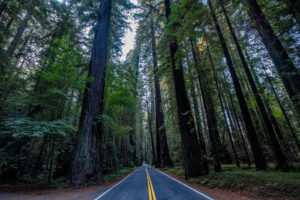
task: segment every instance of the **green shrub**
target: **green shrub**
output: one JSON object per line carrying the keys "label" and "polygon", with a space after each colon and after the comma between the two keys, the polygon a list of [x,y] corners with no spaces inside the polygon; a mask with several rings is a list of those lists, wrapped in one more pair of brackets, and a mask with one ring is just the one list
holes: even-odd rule
{"label": "green shrub", "polygon": [[[264,196],[285,196],[300,197],[300,172],[289,172],[267,171],[257,171],[254,169],[237,169],[235,165],[222,165],[224,171],[219,173],[211,172],[206,176],[191,180],[189,180],[212,188],[216,187],[221,188],[229,188],[235,190],[241,190],[246,189],[257,193]],[[173,168],[169,168],[163,169],[166,171],[180,176],[184,176],[184,170],[178,166]]]}
{"label": "green shrub", "polygon": [[119,179],[127,174],[133,170],[133,168],[127,167],[128,168],[124,168],[118,171],[104,175],[104,181],[108,183],[115,181]]}
{"label": "green shrub", "polygon": [[239,190],[246,188],[246,187],[255,192],[257,192],[263,195],[276,196],[289,196],[300,197],[300,172],[288,172],[290,173],[267,171],[241,170],[233,170],[231,171],[226,171],[218,173],[213,172],[204,178],[201,178],[198,182],[202,184],[210,187],[229,188]]}

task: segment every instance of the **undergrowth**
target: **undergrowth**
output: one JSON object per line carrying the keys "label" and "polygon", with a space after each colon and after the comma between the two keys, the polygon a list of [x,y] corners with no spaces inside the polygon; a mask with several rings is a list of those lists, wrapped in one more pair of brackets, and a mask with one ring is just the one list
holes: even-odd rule
{"label": "undergrowth", "polygon": [[133,170],[133,168],[127,167],[125,168],[124,168],[118,171],[104,175],[104,181],[108,183],[112,182],[119,179],[127,174]]}
{"label": "undergrowth", "polygon": [[[300,198],[300,172],[289,172],[267,171],[257,171],[254,169],[238,169],[233,166],[224,166],[222,172],[217,173],[212,171],[207,175],[203,177],[193,179],[190,181],[196,182],[209,187],[228,188],[234,190],[245,190],[257,193],[262,196],[290,196]],[[184,176],[184,170],[179,167],[164,169],[168,172],[175,174],[179,176]]]}

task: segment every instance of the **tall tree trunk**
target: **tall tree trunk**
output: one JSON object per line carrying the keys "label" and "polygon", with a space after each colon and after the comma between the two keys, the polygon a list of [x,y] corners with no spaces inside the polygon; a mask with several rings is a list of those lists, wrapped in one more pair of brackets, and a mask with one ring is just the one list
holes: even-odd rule
{"label": "tall tree trunk", "polygon": [[9,31],[10,27],[11,26],[13,21],[14,21],[15,17],[16,16],[12,16],[8,22],[7,23],[5,27],[6,27],[7,31]]}
{"label": "tall tree trunk", "polygon": [[209,146],[207,141],[207,137],[206,137],[208,134],[208,128],[207,121],[205,113],[203,99],[202,94],[199,81],[199,77],[197,80],[198,80],[196,84],[197,85],[197,89],[199,93],[199,97],[200,95],[202,98],[198,99],[200,100],[199,103],[200,108],[201,116],[203,120],[202,119],[203,127],[203,133],[204,141],[206,149],[206,155],[208,154],[209,150],[207,147]]}
{"label": "tall tree trunk", "polygon": [[[242,141],[242,143],[244,150],[246,159],[249,167],[251,167],[251,161],[247,146],[245,139],[242,132],[241,123],[240,125],[239,120],[236,109],[233,102],[232,95],[231,97],[230,92],[228,89],[227,92],[229,95],[230,104],[233,112],[233,120],[235,124],[235,128],[236,126],[238,130],[238,132]],[[223,72],[223,77],[226,82],[226,79],[224,74]]]}
{"label": "tall tree trunk", "polygon": [[[264,99],[264,104],[270,118],[270,120],[273,126],[275,132],[279,140],[283,141],[284,137],[283,136],[282,130],[280,129],[279,124],[274,116],[271,108],[268,102],[267,103],[267,99],[262,97],[263,101]],[[255,71],[254,67],[250,64],[250,69],[254,78],[255,84],[260,85],[259,77],[258,77],[256,72]],[[248,52],[245,52],[246,56],[250,63],[250,58],[247,53]]]}
{"label": "tall tree trunk", "polygon": [[50,165],[48,171],[48,183],[50,183],[51,182],[52,172],[54,157],[55,140],[55,136],[53,135],[51,135],[50,139],[51,144],[50,149],[51,147],[50,158]]}
{"label": "tall tree trunk", "polygon": [[[140,54],[141,44],[138,36],[136,39],[135,62],[135,71],[134,90],[134,96],[136,100],[138,97],[138,80],[139,72]],[[133,149],[133,161],[136,166],[138,163],[136,149],[136,144],[137,128],[133,128],[135,129],[129,133],[129,142]],[[134,113],[134,121],[133,119],[134,124],[133,127],[136,127],[137,121],[136,123],[137,108],[136,106]]]}
{"label": "tall tree trunk", "polygon": [[155,149],[153,136],[152,123],[151,117],[152,115],[149,108],[149,104],[147,101],[147,112],[148,116],[149,130],[151,143],[152,151],[153,160],[153,164],[156,165],[156,160]]}
{"label": "tall tree trunk", "polygon": [[238,54],[240,58],[248,80],[256,101],[258,108],[259,111],[262,117],[271,146],[272,151],[278,167],[281,171],[286,171],[290,170],[288,165],[287,160],[283,152],[279,142],[276,136],[275,130],[273,128],[272,123],[270,119],[267,111],[260,95],[247,63],[239,43],[234,30],[232,26],[223,3],[223,0],[220,0],[221,5],[222,9],[224,15],[228,26],[232,37],[238,52]]}
{"label": "tall tree trunk", "polygon": [[28,24],[29,19],[30,21],[31,15],[28,11],[26,15],[19,26],[15,35],[13,39],[8,48],[7,53],[9,57],[12,57],[14,53],[18,46],[20,40]]}
{"label": "tall tree trunk", "polygon": [[43,155],[45,147],[48,141],[48,137],[49,137],[48,135],[44,135],[43,137],[43,141],[39,150],[39,153],[36,161],[34,165],[34,167],[32,171],[33,172],[32,177],[33,179],[36,178],[40,169],[42,162]]}
{"label": "tall tree trunk", "polygon": [[285,109],[282,104],[274,87],[270,78],[267,73],[266,69],[264,65],[262,65],[265,74],[268,82],[271,88],[271,89],[275,96],[275,98],[282,112],[286,122],[294,139],[299,151],[300,151],[300,143],[298,137],[294,128],[290,121],[290,120]]}
{"label": "tall tree trunk", "polygon": [[143,156],[143,140],[144,142],[143,137],[143,129],[144,131],[143,126],[143,120],[142,113],[139,115],[141,115],[140,120],[139,124],[140,122],[140,132],[141,136],[140,147],[140,163],[141,165],[144,159]]}
{"label": "tall tree trunk", "polygon": [[252,18],[254,20],[256,29],[260,35],[265,46],[276,68],[291,99],[299,116],[300,114],[300,74],[297,70],[292,61],[283,47],[281,43],[275,34],[271,26],[265,17],[261,9],[256,0],[246,0],[249,9],[248,10],[249,14]]}
{"label": "tall tree trunk", "polygon": [[[273,127],[279,141],[283,142],[282,148],[287,147],[288,147],[285,143],[282,131],[279,125],[279,124],[274,116],[270,105],[267,99],[262,97],[262,98],[264,102],[265,108],[267,112]],[[257,75],[255,71],[253,66],[250,63],[250,69],[254,78],[255,84],[260,85],[259,77]],[[250,61],[250,59],[247,53],[245,53],[248,60]]]}
{"label": "tall tree trunk", "polygon": [[[175,56],[178,49],[178,44],[176,38],[174,38],[169,42],[169,46],[171,58],[171,65],[174,81],[175,91],[178,113],[179,124],[181,136],[181,140],[184,159],[185,178],[194,177],[198,176],[203,174],[202,163],[202,159],[200,150],[198,142],[190,106],[185,86],[182,67],[180,60],[176,60]],[[167,22],[170,16],[171,10],[170,0],[164,0],[165,6],[165,11]],[[179,62],[179,66],[175,65]]]}
{"label": "tall tree trunk", "polygon": [[153,17],[151,17],[151,36],[152,52],[152,56],[154,71],[154,75],[155,97],[155,105],[156,123],[157,145],[157,158],[156,167],[172,167],[173,163],[170,157],[165,128],[164,121],[164,116],[161,103],[161,92],[158,74],[157,58],[156,51],[156,46],[155,33],[154,26]]}
{"label": "tall tree trunk", "polygon": [[[240,128],[238,123],[235,118],[235,116],[231,113],[236,112],[232,110],[236,108],[234,108],[231,110],[230,111],[230,106],[226,95],[222,95],[222,93],[221,92],[221,97],[223,100],[224,109],[227,111],[227,115],[230,126],[232,131],[230,132],[234,133],[235,137],[237,140],[237,142],[236,142],[240,148],[240,144],[241,144],[245,153],[245,155],[244,157],[247,162],[250,167],[251,165],[251,164],[247,148],[245,143],[244,138],[241,133],[241,128]],[[233,144],[235,144],[233,134],[232,135]],[[242,143],[240,143],[239,138],[242,140]],[[222,91],[221,87],[220,86],[220,91]],[[239,158],[238,154],[237,157],[238,158]]]}
{"label": "tall tree trunk", "polygon": [[206,146],[202,130],[201,129],[201,120],[199,110],[199,108],[196,95],[195,90],[196,89],[194,84],[195,82],[194,75],[193,77],[191,65],[189,61],[189,58],[187,57],[188,66],[189,80],[191,84],[190,90],[192,99],[193,106],[195,111],[195,115],[199,142],[201,153],[203,156],[203,169],[205,174],[209,173],[209,164],[207,158],[206,159],[207,155]]}
{"label": "tall tree trunk", "polygon": [[[237,167],[240,167],[240,165],[236,150],[233,141],[232,134],[229,128],[228,121],[226,116],[226,112],[224,106],[225,102],[223,102],[219,85],[219,80],[218,82],[217,75],[215,69],[215,68],[210,52],[209,46],[207,45],[207,49],[209,57],[209,58],[212,68],[214,76],[214,81],[215,79],[218,95],[220,101],[221,107],[223,113],[224,121],[229,138],[231,146],[234,156]],[[206,45],[207,43],[206,39],[205,37]]]}
{"label": "tall tree trunk", "polygon": [[[225,94],[228,94],[228,97],[225,95],[224,94],[224,98],[226,101],[226,96],[228,100],[228,98],[229,98],[231,109],[231,110],[233,113],[232,119],[231,119],[234,123],[236,125],[234,125],[237,130],[236,130],[239,134],[240,137],[242,141],[242,145],[244,149],[246,161],[247,161],[249,167],[251,167],[251,162],[250,157],[247,146],[244,136],[243,136],[241,124],[239,122],[239,118],[236,110],[235,105],[232,98],[230,90],[225,86],[224,85],[223,90],[225,90]],[[227,80],[224,71],[222,73],[223,80],[227,83]]]}
{"label": "tall tree trunk", "polygon": [[0,8],[0,18],[7,7],[7,4],[4,2],[2,2]]}
{"label": "tall tree trunk", "polygon": [[198,63],[199,56],[198,54],[198,58],[196,54],[197,50],[193,41],[190,41],[191,43],[192,52],[196,70],[197,72],[198,78],[200,85],[204,107],[206,115],[209,136],[211,145],[211,149],[214,159],[214,169],[217,173],[221,171],[221,161],[220,157],[222,154],[222,146],[220,136],[217,125],[216,114],[215,109],[213,104],[212,95],[209,88],[204,83],[208,82],[207,78],[201,74],[200,69],[200,67]]}
{"label": "tall tree trunk", "polygon": [[262,170],[266,169],[267,167],[265,159],[258,138],[257,133],[254,126],[249,110],[248,106],[246,101],[239,81],[230,55],[222,32],[217,18],[212,8],[211,0],[208,0],[208,2],[214,22],[222,49],[226,59],[229,70],[234,86],[239,103],[242,114],[247,131],[247,135],[250,142],[255,162],[256,166],[257,169]]}
{"label": "tall tree trunk", "polygon": [[103,105],[105,80],[105,76],[107,60],[109,34],[111,11],[111,0],[101,0],[99,8],[99,13],[98,19],[91,60],[89,67],[89,77],[93,78],[93,80],[87,83],[87,87],[84,94],[82,110],[77,137],[76,139],[74,153],[74,158],[72,166],[71,179],[72,185],[79,186],[88,183],[94,182],[98,183],[103,181],[103,175],[100,167],[99,150],[99,145],[101,133],[101,127],[99,122],[99,118],[103,111]]}

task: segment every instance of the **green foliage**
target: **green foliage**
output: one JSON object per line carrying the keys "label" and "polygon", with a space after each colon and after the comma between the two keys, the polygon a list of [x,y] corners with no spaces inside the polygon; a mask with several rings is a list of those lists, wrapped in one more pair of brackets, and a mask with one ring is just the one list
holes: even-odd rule
{"label": "green foliage", "polygon": [[104,124],[110,128],[111,128],[113,134],[117,135],[118,136],[126,136],[129,132],[133,130],[133,128],[131,126],[119,124],[118,121],[114,120],[113,118],[108,115],[104,114],[102,114],[100,118],[100,121]]}
{"label": "green foliage", "polygon": [[[55,39],[53,46],[50,47],[52,55],[51,57],[46,59],[45,64],[41,69],[41,71],[37,73],[38,85],[34,86],[38,89],[34,97],[31,101],[31,104],[35,106],[40,106],[47,109],[42,114],[42,118],[47,120],[60,118],[64,115],[61,105],[67,103],[65,102],[72,103],[74,100],[74,95],[83,93],[86,83],[86,82],[92,80],[83,73],[85,69],[83,66],[84,63],[82,54],[78,51],[76,49],[72,42],[66,37],[62,35],[62,39]],[[51,114],[45,115],[49,110]]]}
{"label": "green foliage", "polygon": [[277,104],[276,106],[272,106],[272,113],[274,117],[278,120],[280,120],[282,116],[282,113],[279,106]]}
{"label": "green foliage", "polygon": [[[82,90],[85,88],[85,83],[87,79],[84,75],[80,75],[79,72],[80,67],[82,58],[81,54],[78,51],[74,50],[74,47],[71,42],[67,37],[64,36],[60,39],[56,39],[53,46],[51,47],[51,51],[56,55],[55,59],[46,70],[43,70],[40,74],[42,80],[46,82],[47,86],[54,87],[56,90],[53,90],[52,94],[63,94],[63,91],[59,92],[57,90],[62,90],[61,88],[63,87],[71,89],[75,89]],[[51,60],[48,61],[51,62]]]}
{"label": "green foliage", "polygon": [[137,101],[133,98],[132,93],[129,88],[121,88],[120,90],[112,92],[113,93],[109,95],[108,104],[111,106],[120,106],[125,107],[131,110],[135,108],[136,102]]}
{"label": "green foliage", "polygon": [[104,180],[106,183],[110,183],[115,181],[123,177],[135,169],[133,168],[126,167],[122,168],[122,169],[112,173],[107,174],[104,176]]}
{"label": "green foliage", "polygon": [[181,167],[177,166],[173,167],[175,168],[164,168],[164,170],[166,170],[168,172],[175,174],[179,176],[184,176],[184,172],[185,173],[183,169]]}
{"label": "green foliage", "polygon": [[[77,130],[73,123],[64,120],[50,121],[37,121],[30,118],[8,118],[0,122],[0,139],[1,143],[0,154],[0,176],[4,179],[1,181],[9,181],[5,178],[10,178],[13,182],[14,177],[7,177],[11,171],[17,171],[20,167],[24,167],[23,163],[31,162],[27,168],[35,167],[33,164],[32,158],[27,156],[39,156],[39,148],[43,141],[46,142],[46,138],[56,138],[60,140],[60,145],[53,147],[54,155],[61,156],[59,155],[64,155],[65,163],[68,163],[68,157],[72,149],[72,144],[71,142],[74,137]],[[32,174],[24,173],[19,175],[18,179],[28,182],[33,182]],[[38,182],[45,182],[45,177],[43,173],[38,178]],[[61,163],[57,163],[56,168],[61,167]],[[35,144],[33,149],[33,143]]]}
{"label": "green foliage", "polygon": [[289,196],[300,197],[299,187],[300,187],[300,172],[288,172],[290,173],[274,172],[259,171],[249,170],[234,170],[232,171],[226,171],[219,173],[212,173],[205,178],[199,179],[198,182],[202,184],[206,185],[210,187],[229,188],[239,190],[246,188],[261,195],[272,196]]}
{"label": "green foliage", "polygon": [[[272,171],[268,171],[243,170],[237,169],[235,165],[221,165],[224,171],[218,173],[212,172],[207,176],[195,179],[191,179],[190,181],[194,181],[201,184],[209,187],[228,188],[235,190],[243,190],[247,188],[247,190],[257,193],[263,196],[287,196],[300,197],[299,187],[300,187],[300,172],[288,172],[290,173]],[[184,171],[181,167],[177,166],[173,168],[165,168],[164,170],[171,173],[175,174],[179,176],[184,176]],[[241,167],[247,167],[245,165]]]}
{"label": "green foliage", "polygon": [[[196,26],[197,28],[201,28],[204,24],[206,19],[205,16],[207,13],[207,11],[201,2],[200,4],[199,1],[193,0],[183,0],[177,5],[172,6],[172,12],[170,16],[170,19],[167,26],[167,35],[171,34],[171,39],[174,36],[179,40],[183,40],[186,37],[190,37],[194,38],[198,36],[199,37],[201,32],[195,31]],[[173,36],[172,35],[172,34],[177,34]],[[172,30],[176,30],[177,31],[172,31]]]}
{"label": "green foliage", "polygon": [[23,137],[39,137],[52,134],[65,136],[71,133],[73,134],[76,130],[76,126],[75,128],[73,124],[62,120],[52,121],[36,121],[29,118],[9,118],[4,121],[1,122],[0,137],[4,135],[9,135],[13,137],[14,138],[19,139]]}

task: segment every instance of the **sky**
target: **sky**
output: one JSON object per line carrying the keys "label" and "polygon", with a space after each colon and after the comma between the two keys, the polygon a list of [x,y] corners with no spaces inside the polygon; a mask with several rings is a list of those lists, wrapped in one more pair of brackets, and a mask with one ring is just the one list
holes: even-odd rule
{"label": "sky", "polygon": [[[128,29],[125,34],[125,36],[122,40],[124,44],[124,46],[122,48],[122,55],[120,59],[122,61],[124,61],[126,58],[127,53],[132,49],[134,48],[135,38],[136,33],[137,23],[132,17],[129,21],[130,23],[130,28],[131,30]],[[137,0],[130,0],[133,4],[137,5]]]}

